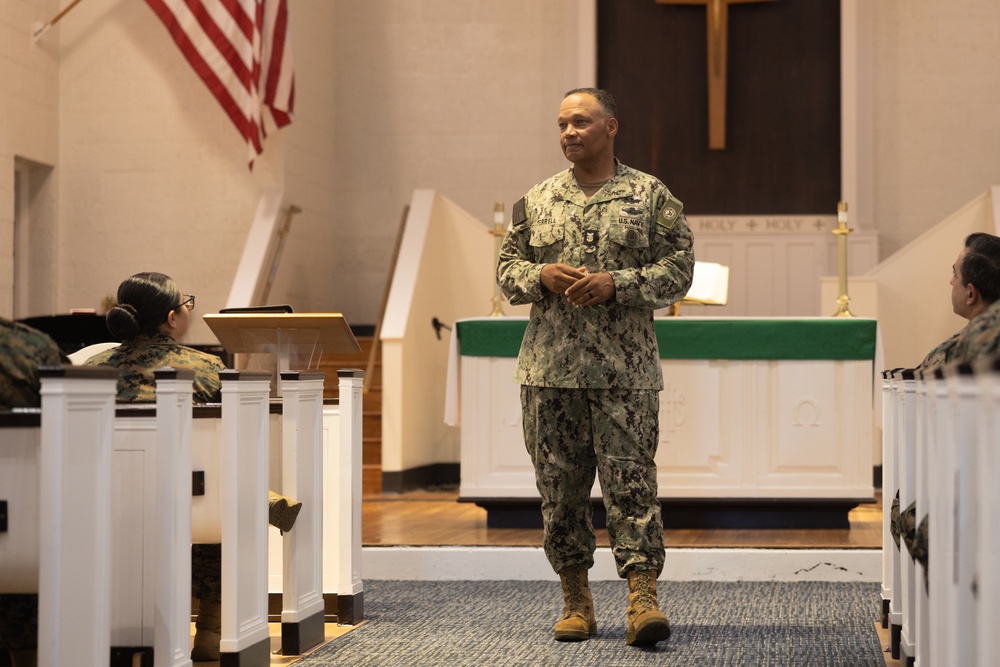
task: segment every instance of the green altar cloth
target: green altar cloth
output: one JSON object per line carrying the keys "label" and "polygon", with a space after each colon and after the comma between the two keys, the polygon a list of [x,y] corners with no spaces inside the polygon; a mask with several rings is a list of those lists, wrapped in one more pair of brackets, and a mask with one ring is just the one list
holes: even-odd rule
{"label": "green altar cloth", "polygon": [[[693,318],[676,317],[656,319],[655,326],[660,355],[662,359],[801,360],[874,360],[876,343],[876,320],[853,318],[824,318],[806,319],[784,318],[765,319],[743,318]],[[493,318],[460,321],[456,323],[460,356],[517,357],[528,318],[497,317]]]}

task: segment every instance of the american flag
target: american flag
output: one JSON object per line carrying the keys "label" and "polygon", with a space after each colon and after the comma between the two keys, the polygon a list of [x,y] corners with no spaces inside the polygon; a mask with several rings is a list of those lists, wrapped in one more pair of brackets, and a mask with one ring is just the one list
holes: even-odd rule
{"label": "american flag", "polygon": [[287,36],[288,18],[286,0],[145,0],[163,22],[183,54],[211,91],[247,142],[250,166],[263,149],[262,142],[266,135],[264,112],[266,106],[275,126],[279,128],[291,123],[294,104],[293,58]]}

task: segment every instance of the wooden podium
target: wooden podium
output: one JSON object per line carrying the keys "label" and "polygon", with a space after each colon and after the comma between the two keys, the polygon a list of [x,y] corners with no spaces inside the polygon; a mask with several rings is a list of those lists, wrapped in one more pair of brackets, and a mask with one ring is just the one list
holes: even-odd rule
{"label": "wooden podium", "polygon": [[355,354],[360,352],[360,348],[342,313],[228,313],[224,314],[206,314],[203,318],[228,353],[241,356],[235,365],[241,369],[267,371],[272,373],[271,396],[280,396],[280,384],[277,380],[280,372],[292,370],[302,371],[318,369],[323,353]]}

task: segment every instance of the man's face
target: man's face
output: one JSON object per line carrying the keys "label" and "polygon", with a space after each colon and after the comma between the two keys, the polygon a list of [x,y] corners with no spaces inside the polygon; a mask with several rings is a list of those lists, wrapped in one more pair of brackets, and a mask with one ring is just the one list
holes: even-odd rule
{"label": "man's face", "polygon": [[953,274],[950,282],[952,289],[952,299],[953,311],[957,314],[968,319],[968,314],[971,310],[971,304],[968,303],[969,295],[969,291],[961,274],[961,268],[963,260],[968,252],[968,248],[963,248],[953,266]]}
{"label": "man's face", "polygon": [[613,138],[617,132],[617,120],[609,117],[594,96],[589,94],[577,93],[566,97],[560,107],[558,122],[560,133],[560,144],[567,159],[575,164],[586,163],[609,153],[613,156]]}

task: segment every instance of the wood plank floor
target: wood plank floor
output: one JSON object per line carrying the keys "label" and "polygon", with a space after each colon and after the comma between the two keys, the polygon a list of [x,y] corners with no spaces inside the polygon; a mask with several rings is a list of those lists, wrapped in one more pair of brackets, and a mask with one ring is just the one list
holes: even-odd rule
{"label": "wood plank floor", "polygon": [[[457,490],[414,490],[406,493],[370,495],[362,499],[362,543],[367,546],[542,546],[542,531],[538,529],[487,528],[486,511],[470,503],[459,503]],[[882,541],[882,513],[881,494],[877,493],[875,503],[860,505],[849,513],[850,528],[809,530],[789,529],[762,529],[748,530],[714,529],[710,530],[674,529],[665,531],[665,544],[669,548],[810,548],[861,549],[880,548]],[[607,530],[597,530],[598,546],[608,546]]]}

